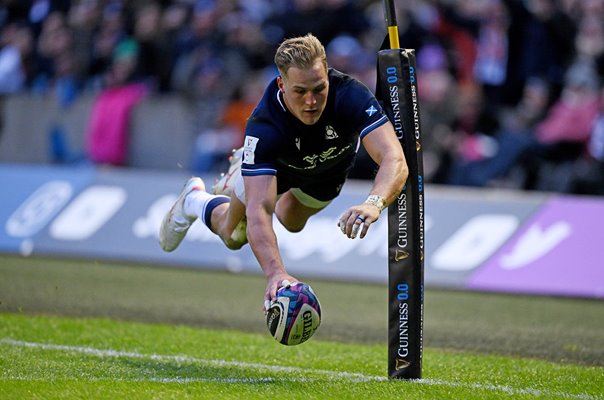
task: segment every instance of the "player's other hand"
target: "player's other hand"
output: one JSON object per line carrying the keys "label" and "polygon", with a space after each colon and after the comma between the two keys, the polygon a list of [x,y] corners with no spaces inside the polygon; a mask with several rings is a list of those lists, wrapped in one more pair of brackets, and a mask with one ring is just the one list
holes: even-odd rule
{"label": "player's other hand", "polygon": [[272,301],[276,301],[276,293],[279,288],[286,286],[290,286],[298,282],[298,280],[285,272],[283,272],[267,277],[267,284],[264,296],[263,309],[265,315],[268,310]]}
{"label": "player's other hand", "polygon": [[338,226],[343,234],[352,239],[355,239],[360,231],[360,239],[364,238],[371,224],[378,220],[380,213],[380,209],[374,205],[366,203],[362,203],[362,204],[351,207],[341,215],[338,221]]}

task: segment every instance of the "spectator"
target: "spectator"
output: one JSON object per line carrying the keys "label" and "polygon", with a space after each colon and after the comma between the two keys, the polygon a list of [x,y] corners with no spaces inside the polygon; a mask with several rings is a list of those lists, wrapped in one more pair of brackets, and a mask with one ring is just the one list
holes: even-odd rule
{"label": "spectator", "polygon": [[504,177],[520,162],[522,167],[521,184],[523,188],[554,191],[569,191],[570,174],[576,161],[582,157],[599,107],[598,91],[599,83],[594,70],[583,64],[576,64],[568,71],[561,97],[550,108],[544,107],[547,103],[547,93],[538,81],[532,81],[527,86],[524,97],[516,110],[503,119],[503,128],[493,137],[494,141],[487,147],[493,151],[485,157],[470,159],[466,157],[454,164],[452,184],[484,186],[495,179]]}
{"label": "spectator", "polygon": [[571,177],[570,188],[570,192],[577,194],[604,195],[604,89],[601,89],[600,99],[601,99],[599,112],[595,120],[588,145],[588,149],[586,157],[578,162]]}
{"label": "spectator", "polygon": [[[224,110],[221,121],[221,125],[230,127],[234,131],[235,135],[231,144],[232,148],[239,148],[243,142],[245,127],[250,116],[264,93],[264,89],[268,83],[277,73],[273,67],[268,67],[262,70],[255,71],[248,80],[244,81],[240,87],[234,92],[231,98],[227,103]],[[222,161],[226,160],[223,156]]]}
{"label": "spectator", "polygon": [[240,88],[234,92],[233,96],[227,104],[222,119],[222,124],[232,127],[236,133],[236,137],[233,143],[234,147],[240,147],[243,142],[243,135],[247,121],[263,94],[265,86],[276,73],[271,67],[264,70],[258,71],[253,74],[250,79],[244,82]]}
{"label": "spectator", "polygon": [[152,87],[161,93],[169,92],[173,57],[161,24],[162,12],[160,6],[156,3],[152,2],[144,5],[136,11],[134,26],[134,37],[138,43],[139,47],[139,53],[137,67],[137,75],[146,82],[148,86]]}
{"label": "spectator", "polygon": [[528,185],[528,189],[567,191],[569,187],[569,176],[574,162],[584,155],[585,148],[591,135],[593,123],[597,115],[600,105],[599,93],[600,85],[599,79],[594,69],[589,65],[582,63],[576,63],[567,72],[563,91],[558,101],[552,106],[544,120],[535,127],[535,137],[537,144],[536,154],[539,158],[540,164],[537,168],[530,168],[530,170],[537,173],[535,185]]}
{"label": "spectator", "polygon": [[10,23],[2,29],[1,37],[0,62],[0,94],[8,94],[17,92],[25,88],[30,75],[31,56],[33,49],[33,39],[32,34],[28,27],[20,23]]}
{"label": "spectator", "polygon": [[[247,66],[247,68],[253,71],[261,70],[270,65],[272,61],[269,56],[271,53],[271,46],[264,34],[259,23],[243,12],[235,12],[224,18],[221,23],[221,29],[224,33],[224,45],[228,52],[241,58],[241,63]],[[243,75],[246,72],[242,71]]]}
{"label": "spectator", "polygon": [[[221,133],[230,122],[248,113],[245,103],[241,113],[233,112],[239,105],[246,81],[272,65],[271,52],[285,37],[312,32],[326,43],[332,66],[353,75],[372,89],[375,85],[375,52],[385,36],[383,4],[378,2],[342,0],[152,0],[37,0],[3,2],[0,6],[0,90],[7,94],[25,90],[56,92],[62,107],[68,105],[79,92],[96,93],[120,82],[144,79],[149,90],[187,95],[199,114],[191,126],[194,138],[206,130]],[[604,3],[600,0],[568,1],[546,0],[423,0],[396,3],[401,46],[416,49],[419,72],[419,99],[422,105],[425,174],[428,181],[477,185],[504,184],[529,188],[553,187],[542,180],[558,161],[558,172],[572,170],[570,165],[583,160],[588,133],[581,128],[582,139],[571,141],[560,160],[559,144],[542,142],[560,130],[546,124],[560,117],[572,90],[566,87],[565,76],[574,64],[585,65],[604,80]],[[116,47],[126,39],[132,39],[137,61],[133,72],[127,62],[114,66]],[[471,111],[476,93],[481,102],[479,109]],[[593,113],[593,104],[578,111]],[[458,105],[450,103],[459,94]],[[544,128],[536,129],[542,119]],[[546,104],[535,104],[546,98]]]}
{"label": "spectator", "polygon": [[94,37],[90,64],[90,68],[88,72],[88,86],[93,90],[101,90],[104,85],[103,81],[104,77],[109,71],[113,58],[114,51],[118,43],[127,36],[127,30],[122,7],[120,3],[112,2],[103,7],[99,28]]}
{"label": "spectator", "polygon": [[575,42],[575,48],[576,50],[575,59],[591,64],[595,67],[600,77],[604,77],[604,24],[601,16],[591,14],[583,17],[579,23],[578,33]]}
{"label": "spectator", "polygon": [[98,164],[105,164],[121,166],[128,164],[130,115],[134,106],[139,103],[147,92],[146,87],[134,80],[138,54],[138,45],[133,39],[127,39],[120,42],[115,50],[111,67],[104,77],[104,88],[94,102],[87,130],[87,151],[89,159]]}
{"label": "spectator", "polygon": [[504,0],[510,12],[509,38],[509,48],[508,77],[504,100],[504,104],[512,105],[518,102],[525,84],[527,80],[535,76],[542,77],[549,82],[554,97],[558,96],[564,83],[564,73],[571,63],[574,52],[574,40],[576,33],[576,24],[562,9],[557,7],[555,0]]}
{"label": "spectator", "polygon": [[548,84],[543,80],[538,78],[534,78],[528,81],[523,92],[523,96],[517,105],[503,111],[498,119],[499,127],[493,136],[494,141],[490,145],[492,151],[479,159],[469,161],[462,166],[458,166],[461,183],[473,186],[483,186],[492,185],[496,182],[500,185],[519,188],[524,187],[529,169],[523,170],[521,161],[526,157],[526,165],[534,165],[536,158],[528,151],[537,146],[534,136],[535,127],[545,118],[550,102],[550,92]]}
{"label": "spectator", "polygon": [[455,118],[455,109],[457,101],[457,84],[450,70],[450,64],[445,51],[439,44],[427,44],[417,52],[417,60],[418,76],[422,77],[418,81],[418,96],[420,100],[422,134],[423,134],[423,152],[424,176],[427,182],[432,182],[437,172],[441,167],[441,163],[449,151],[451,145],[448,141],[449,130]]}
{"label": "spectator", "polygon": [[191,14],[191,6],[187,2],[181,1],[176,1],[165,8],[162,13],[161,22],[161,28],[165,34],[166,46],[170,49],[171,63],[173,68],[175,62],[185,53],[190,50],[185,44],[190,36],[189,21]]}
{"label": "spectator", "polygon": [[481,11],[478,38],[477,41],[477,54],[474,69],[474,74],[476,79],[482,86],[490,107],[494,107],[503,103],[503,96],[502,91],[508,79],[507,74],[507,69],[509,54],[508,34],[509,18],[507,9],[503,3],[499,0],[491,0],[486,2],[483,10]]}
{"label": "spectator", "polygon": [[69,105],[76,97],[78,90],[77,74],[75,65],[73,41],[73,36],[64,16],[61,12],[55,11],[44,20],[38,42],[36,74],[32,89],[37,92],[42,93],[49,91],[55,91],[60,105],[64,107]]}
{"label": "spectator", "polygon": [[444,153],[439,167],[434,176],[434,182],[458,185],[481,186],[483,181],[472,173],[474,166],[493,156],[497,150],[497,143],[494,136],[498,128],[498,121],[490,108],[486,107],[483,90],[479,84],[469,84],[464,86],[460,86],[458,92],[456,114],[452,125],[453,129],[449,132],[444,132],[440,138],[443,148],[449,148],[448,152]]}
{"label": "spectator", "polygon": [[89,78],[89,74],[92,70],[93,56],[94,54],[93,49],[95,45],[95,36],[101,20],[102,10],[97,0],[79,0],[70,9],[67,15],[67,22],[72,34],[74,74],[82,89],[85,89]]}
{"label": "spectator", "polygon": [[[214,170],[225,157],[237,144],[235,140],[239,136],[233,127],[222,125],[222,116],[226,106],[233,93],[227,85],[222,85],[226,78],[221,60],[210,55],[200,53],[200,61],[193,66],[193,85],[190,92],[192,102],[196,111],[192,131],[195,137],[194,169],[199,172]],[[184,82],[190,82],[189,78]]]}
{"label": "spectator", "polygon": [[361,9],[354,2],[345,0],[292,0],[290,8],[281,13],[275,13],[265,21],[265,30],[272,32],[269,38],[275,44],[283,38],[291,37],[313,32],[318,38],[327,43],[340,34],[346,33],[358,36],[368,28],[368,24]]}
{"label": "spectator", "polygon": [[[0,35],[0,106],[5,96],[18,92],[24,89],[27,83],[30,73],[30,65],[31,55],[33,48],[33,41],[32,34],[28,27],[22,24],[11,22],[2,28]],[[4,121],[0,118],[0,136]]]}

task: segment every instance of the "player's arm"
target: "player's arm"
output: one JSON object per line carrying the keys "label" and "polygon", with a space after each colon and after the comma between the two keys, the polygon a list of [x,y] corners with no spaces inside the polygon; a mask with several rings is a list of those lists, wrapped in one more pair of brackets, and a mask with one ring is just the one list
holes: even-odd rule
{"label": "player's arm", "polygon": [[287,273],[279,251],[277,239],[273,227],[273,216],[277,199],[277,181],[274,175],[261,175],[259,176],[244,176],[246,199],[247,237],[251,248],[267,279],[267,285],[264,296],[264,308],[267,309],[267,301],[276,300],[276,292],[284,279],[293,283],[298,281]]}
{"label": "player's arm", "polygon": [[393,128],[392,124],[388,121],[364,137],[363,144],[370,156],[379,166],[370,195],[377,195],[383,197],[386,206],[394,201],[401,191],[408,177],[409,172],[403,150]]}
{"label": "player's arm", "polygon": [[370,225],[378,219],[382,210],[394,201],[403,188],[408,176],[408,168],[402,148],[392,125],[389,121],[375,129],[364,137],[362,143],[371,157],[379,166],[376,176],[367,201],[361,204],[351,207],[342,214],[339,221],[339,225],[343,233],[351,238],[355,237],[362,223],[363,226],[360,235],[361,239],[365,236]]}

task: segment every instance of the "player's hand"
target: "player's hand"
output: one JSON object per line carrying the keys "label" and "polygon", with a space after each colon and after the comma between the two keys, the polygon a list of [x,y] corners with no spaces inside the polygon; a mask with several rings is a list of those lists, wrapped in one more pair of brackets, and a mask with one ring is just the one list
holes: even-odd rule
{"label": "player's hand", "polygon": [[338,226],[344,235],[352,239],[356,238],[360,230],[360,239],[364,238],[371,224],[378,220],[380,214],[380,210],[376,205],[365,203],[351,207],[341,215],[338,221]]}
{"label": "player's hand", "polygon": [[266,314],[270,306],[271,302],[276,301],[276,293],[279,288],[284,287],[290,286],[298,282],[298,280],[285,272],[276,274],[267,278],[267,284],[264,296],[263,309],[264,313]]}

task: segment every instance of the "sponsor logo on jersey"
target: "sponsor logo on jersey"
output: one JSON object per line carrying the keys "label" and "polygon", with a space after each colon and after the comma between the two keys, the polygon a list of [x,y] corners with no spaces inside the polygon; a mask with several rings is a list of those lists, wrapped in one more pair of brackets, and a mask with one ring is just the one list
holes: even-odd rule
{"label": "sponsor logo on jersey", "polygon": [[348,145],[343,148],[338,150],[338,147],[332,147],[326,150],[319,154],[315,154],[304,157],[303,160],[307,162],[309,165],[303,168],[292,165],[288,165],[291,167],[297,169],[305,169],[303,170],[314,169],[320,163],[324,163],[324,162],[338,158],[342,154],[346,152],[352,145]]}
{"label": "sponsor logo on jersey", "polygon": [[243,159],[243,163],[251,165],[255,163],[255,154],[254,152],[256,148],[259,141],[259,138],[251,136],[246,136],[244,142]]}

